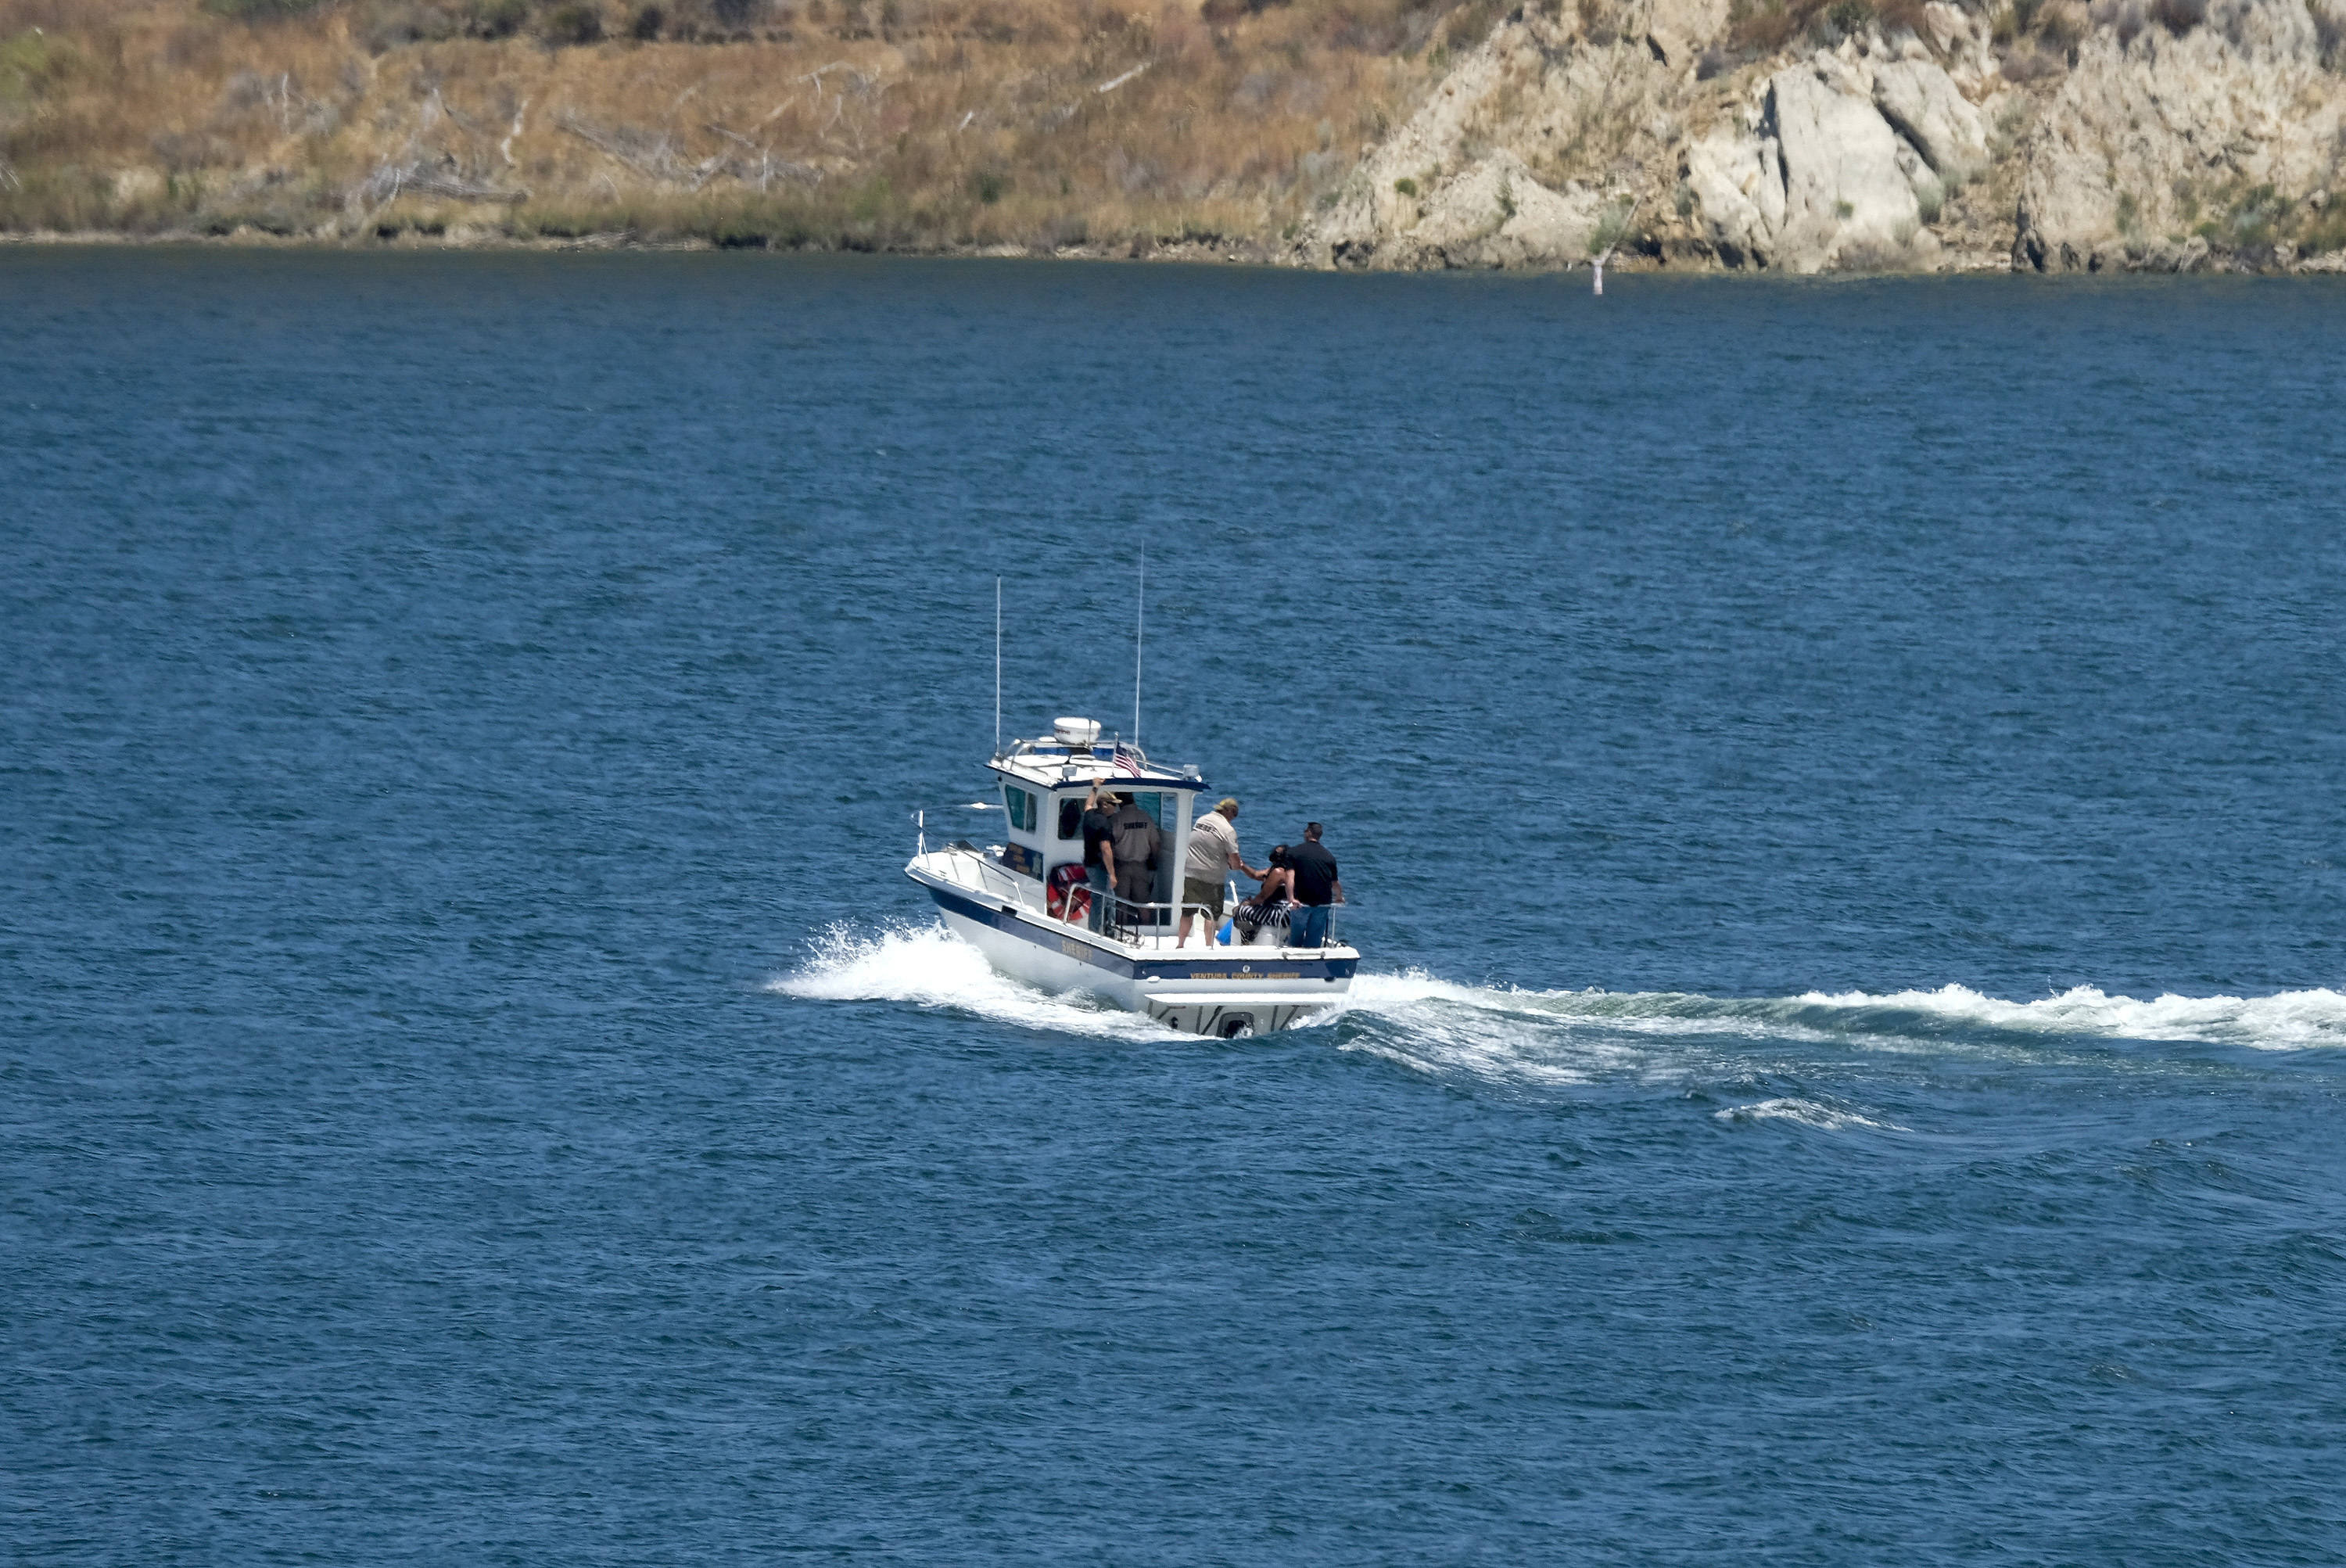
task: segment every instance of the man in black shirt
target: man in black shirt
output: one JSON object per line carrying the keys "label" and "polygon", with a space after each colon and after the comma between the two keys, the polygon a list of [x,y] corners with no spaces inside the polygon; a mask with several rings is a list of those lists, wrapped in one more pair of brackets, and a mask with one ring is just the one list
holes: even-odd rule
{"label": "man in black shirt", "polygon": [[1093,932],[1100,932],[1108,914],[1107,904],[1115,887],[1114,819],[1118,804],[1116,794],[1096,782],[1086,799],[1081,822],[1085,846],[1085,866],[1091,894],[1088,925]]}
{"label": "man in black shirt", "polygon": [[1330,933],[1330,905],[1345,902],[1337,861],[1321,844],[1322,825],[1315,821],[1306,824],[1304,843],[1289,848],[1288,861],[1291,875],[1292,895],[1299,906],[1291,918],[1289,946],[1325,946]]}

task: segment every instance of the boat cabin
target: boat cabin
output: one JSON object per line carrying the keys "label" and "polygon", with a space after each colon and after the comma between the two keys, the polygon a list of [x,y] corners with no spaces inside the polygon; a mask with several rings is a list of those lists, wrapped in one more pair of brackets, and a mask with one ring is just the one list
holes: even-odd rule
{"label": "boat cabin", "polygon": [[1159,830],[1160,841],[1148,903],[1160,907],[1138,911],[1133,921],[1147,928],[1174,925],[1195,802],[1206,787],[1193,765],[1176,770],[1153,766],[1136,744],[1102,740],[1096,720],[1062,718],[1047,738],[1013,741],[988,763],[1000,780],[1006,824],[1001,863],[1003,869],[1049,887],[1052,873],[1066,865],[1082,866],[1085,850],[1081,821],[1086,799],[1098,782],[1131,798]]}

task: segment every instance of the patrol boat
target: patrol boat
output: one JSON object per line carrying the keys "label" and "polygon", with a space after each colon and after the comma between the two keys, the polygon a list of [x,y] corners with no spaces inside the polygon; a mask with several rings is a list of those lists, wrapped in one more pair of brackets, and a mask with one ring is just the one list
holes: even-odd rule
{"label": "patrol boat", "polygon": [[[964,841],[930,851],[923,837],[906,874],[932,893],[948,927],[1014,979],[1054,991],[1091,993],[1191,1034],[1233,1037],[1295,1025],[1341,1003],[1358,967],[1359,952],[1346,944],[1303,948],[1218,941],[1221,920],[1204,906],[1186,906],[1195,918],[1188,947],[1178,947],[1181,878],[1197,802],[1207,788],[1194,765],[1174,769],[1155,767],[1136,744],[1102,743],[1096,720],[1060,718],[1048,738],[1012,741],[991,759],[1007,824],[1005,843],[982,848]],[[1109,898],[1099,930],[1091,929],[1091,891],[1084,881],[1083,810],[1086,796],[1102,782],[1130,797],[1161,833],[1151,901],[1141,904]]]}

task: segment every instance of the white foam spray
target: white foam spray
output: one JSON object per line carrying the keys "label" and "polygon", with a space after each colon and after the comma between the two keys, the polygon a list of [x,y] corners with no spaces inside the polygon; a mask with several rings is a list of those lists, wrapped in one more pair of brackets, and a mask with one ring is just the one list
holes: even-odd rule
{"label": "white foam spray", "polygon": [[[1753,1044],[1905,1051],[1962,1048],[1966,1031],[2050,1043],[2085,1039],[2191,1042],[2281,1051],[2346,1047],[2346,995],[2323,988],[2250,998],[2162,995],[2147,1002],[2085,986],[2031,1002],[2004,1001],[1960,986],[1877,994],[1859,992],[1751,999],[1717,998],[1694,993],[1540,991],[1467,985],[1413,972],[1358,974],[1343,1004],[1315,1022],[1362,1026],[1340,1032],[1343,1044],[1421,1067],[1449,1068],[1555,1084],[1673,1078],[1749,1062]],[[824,1001],[892,1001],[962,1012],[1020,1026],[1096,1037],[1162,1042],[1167,1033],[1151,1020],[1084,997],[1056,996],[1008,979],[941,925],[903,925],[878,931],[838,925],[819,935],[805,963],[768,985],[780,994]]]}
{"label": "white foam spray", "polygon": [[2168,993],[2147,1002],[2081,985],[2061,994],[2020,1003],[1996,999],[1956,984],[1936,990],[1877,995],[1861,993],[1807,993],[1792,1001],[1795,1007],[1853,1014],[1853,1021],[1891,1013],[1916,1013],[1958,1024],[1983,1025],[2001,1031],[2148,1041],[2186,1041],[2279,1050],[2346,1046],[2346,996],[2326,988],[2285,992],[2261,997],[2188,997]]}
{"label": "white foam spray", "polygon": [[976,949],[961,941],[940,924],[905,925],[872,932],[839,924],[817,935],[807,961],[791,973],[769,981],[766,990],[795,997],[828,1001],[893,1001],[930,1008],[958,1010],[999,1023],[1089,1037],[1164,1038],[1165,1031],[1150,1018],[1083,998],[1055,996],[1001,975]]}
{"label": "white foam spray", "polygon": [[1892,1122],[1878,1120],[1853,1112],[1796,1097],[1779,1097],[1747,1105],[1729,1107],[1714,1113],[1714,1119],[1729,1124],[1746,1124],[1780,1121],[1828,1131],[1850,1131],[1862,1130],[1903,1132],[1912,1130]]}

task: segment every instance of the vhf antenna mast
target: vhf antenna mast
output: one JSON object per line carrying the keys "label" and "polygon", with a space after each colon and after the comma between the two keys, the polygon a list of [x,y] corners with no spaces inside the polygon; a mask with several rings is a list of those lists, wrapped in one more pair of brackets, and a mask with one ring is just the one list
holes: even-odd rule
{"label": "vhf antenna mast", "polygon": [[1001,756],[1001,672],[1002,625],[1002,577],[996,576],[996,606],[994,647],[994,757]]}
{"label": "vhf antenna mast", "polygon": [[1145,545],[1141,548],[1139,570],[1139,589],[1136,622],[1134,748],[1139,749],[1141,734],[1141,691],[1142,640],[1145,623],[1146,554]]}

